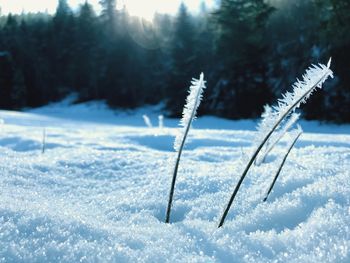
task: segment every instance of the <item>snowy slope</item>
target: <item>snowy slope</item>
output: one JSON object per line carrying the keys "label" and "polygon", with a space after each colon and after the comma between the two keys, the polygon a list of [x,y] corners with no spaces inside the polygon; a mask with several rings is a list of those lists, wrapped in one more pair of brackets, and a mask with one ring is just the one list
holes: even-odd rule
{"label": "snowy slope", "polygon": [[[326,126],[315,123],[301,122],[305,132],[291,153],[268,201],[263,204],[262,199],[273,177],[287,141],[282,141],[268,158],[268,162],[250,172],[234,203],[224,227],[217,230],[218,220],[239,177],[254,134],[255,123],[251,121],[234,122],[211,117],[201,118],[195,123],[180,165],[170,225],[163,223],[175,154],[172,148],[177,121],[165,119],[165,129],[146,128],[141,115],[147,113],[156,126],[158,111],[149,108],[127,113],[116,113],[109,110],[101,103],[90,103],[71,106],[67,103],[53,105],[25,113],[0,111],[0,117],[5,121],[0,130],[0,262],[350,262],[350,126]],[[41,154],[42,127],[46,128],[46,152]]]}

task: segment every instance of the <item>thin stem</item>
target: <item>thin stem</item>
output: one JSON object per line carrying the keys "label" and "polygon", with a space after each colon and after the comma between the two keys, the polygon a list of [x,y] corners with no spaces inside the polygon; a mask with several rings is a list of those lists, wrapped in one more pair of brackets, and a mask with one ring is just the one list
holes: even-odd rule
{"label": "thin stem", "polygon": [[[166,215],[165,223],[169,223],[170,221],[171,206],[172,206],[174,192],[177,175],[178,169],[179,164],[184,145],[193,120],[195,115],[196,107],[194,107],[193,111],[192,111],[190,120],[187,126],[178,152],[176,161],[174,169],[169,197],[167,208]],[[197,93],[195,104],[193,105],[197,105],[200,98],[199,97]],[[203,83],[199,84],[202,85],[202,84]]]}
{"label": "thin stem", "polygon": [[188,132],[186,128],[186,133],[182,142],[179,150],[178,153],[174,169],[171,186],[168,203],[166,214],[166,218],[165,223],[169,223],[170,221],[170,217],[171,209],[173,198],[174,193],[175,185],[178,169],[179,164],[183,148],[186,136],[187,136],[187,132]]}
{"label": "thin stem", "polygon": [[274,186],[281,171],[290,152],[301,135],[302,133],[302,131],[300,131],[297,135],[293,142],[289,148],[283,159],[275,176],[274,179],[269,188],[264,199],[263,198],[264,203],[266,201]]}
{"label": "thin stem", "polygon": [[240,187],[250,168],[257,156],[259,152],[275,130],[283,120],[295,107],[297,105],[310,93],[321,83],[322,83],[323,79],[328,73],[325,73],[325,74],[317,83],[302,96],[292,105],[290,107],[278,120],[270,131],[265,137],[260,144],[257,149],[252,156],[242,174],[234,190],[224,211],[219,223],[218,228],[222,227],[224,223],[226,217],[228,213],[236,195]]}
{"label": "thin stem", "polygon": [[[268,154],[269,154],[274,147],[283,137],[292,125],[296,122],[299,117],[299,115],[294,115],[298,117],[296,117],[292,116],[291,118],[282,130],[279,135],[271,144],[269,139],[269,141],[266,148],[267,148],[263,154],[263,157],[261,158],[261,162],[258,162],[258,164],[264,163]],[[260,159],[258,157],[256,161]]]}
{"label": "thin stem", "polygon": [[47,129],[43,128],[42,139],[42,153],[43,155],[45,151],[46,141],[46,130]]}

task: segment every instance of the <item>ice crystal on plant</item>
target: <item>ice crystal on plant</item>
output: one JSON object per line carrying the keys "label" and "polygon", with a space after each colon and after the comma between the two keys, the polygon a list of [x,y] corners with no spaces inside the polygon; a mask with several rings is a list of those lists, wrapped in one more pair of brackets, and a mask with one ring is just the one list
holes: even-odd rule
{"label": "ice crystal on plant", "polygon": [[307,69],[303,76],[302,80],[297,79],[297,81],[293,84],[291,92],[289,91],[282,95],[282,99],[279,99],[277,105],[272,107],[268,106],[265,106],[265,110],[262,116],[262,120],[258,127],[258,133],[256,137],[256,142],[261,142],[262,140],[275,125],[279,125],[283,119],[284,119],[292,112],[299,107],[300,107],[301,103],[305,103],[312,93],[318,88],[322,88],[322,84],[326,81],[328,77],[333,77],[333,73],[330,69],[331,59],[330,59],[327,66],[323,64],[313,65]]}
{"label": "ice crystal on plant", "polygon": [[197,110],[200,104],[202,98],[203,90],[206,88],[204,79],[204,75],[202,72],[199,79],[192,79],[192,84],[189,89],[189,93],[186,99],[186,103],[183,110],[182,117],[180,121],[181,130],[177,134],[174,143],[174,149],[179,152],[181,145],[185,143],[185,138],[192,122],[196,117]]}

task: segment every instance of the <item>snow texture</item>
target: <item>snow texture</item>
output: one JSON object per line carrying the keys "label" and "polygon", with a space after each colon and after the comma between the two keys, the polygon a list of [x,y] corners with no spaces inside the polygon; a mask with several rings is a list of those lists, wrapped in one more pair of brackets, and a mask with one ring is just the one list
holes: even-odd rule
{"label": "snow texture", "polygon": [[181,129],[176,136],[174,143],[174,150],[179,151],[182,144],[184,144],[186,139],[187,134],[192,122],[196,117],[196,113],[201,101],[202,97],[203,91],[206,87],[205,86],[204,75],[202,72],[199,79],[193,79],[192,84],[189,89],[189,94],[186,99],[186,104],[185,104],[180,122]]}
{"label": "snow texture", "polygon": [[[251,147],[251,142],[255,136],[254,121],[230,121],[212,117],[199,118],[195,123],[196,127],[190,134],[187,151],[183,153],[179,179],[177,183],[176,202],[172,215],[174,223],[168,224],[163,223],[168,194],[169,176],[173,168],[173,153],[172,143],[176,133],[176,120],[166,119],[167,126],[162,129],[145,127],[141,115],[146,114],[155,121],[160,113],[149,108],[127,113],[109,111],[101,102],[68,106],[57,104],[23,113],[6,111],[0,111],[0,118],[4,120],[0,135],[0,262],[341,262],[350,262],[350,126],[321,125],[314,122],[302,122],[305,132],[291,152],[267,202],[261,202],[266,190],[271,182],[273,173],[286,149],[287,138],[283,137],[268,157],[265,163],[252,169],[239,194],[223,228],[217,229],[218,216],[241,172],[241,158]],[[46,127],[46,151],[41,155],[42,127]]]}

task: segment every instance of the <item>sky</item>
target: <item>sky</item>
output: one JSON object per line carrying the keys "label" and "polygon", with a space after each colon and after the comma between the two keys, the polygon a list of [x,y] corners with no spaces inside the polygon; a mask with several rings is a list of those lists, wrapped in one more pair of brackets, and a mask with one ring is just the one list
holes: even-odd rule
{"label": "sky", "polygon": [[[194,11],[198,9],[202,1],[200,0],[118,0],[118,8],[121,8],[124,4],[128,9],[130,14],[146,18],[147,19],[151,18],[155,12],[164,13],[169,13],[174,14],[178,9],[178,7],[182,1],[187,5],[189,9]],[[47,11],[50,13],[54,13],[57,5],[58,0],[0,0],[1,14],[16,13],[21,13],[22,11],[29,12],[36,12],[40,11],[43,12]],[[80,4],[85,2],[85,0],[68,0],[69,5],[74,9],[77,8]],[[98,4],[99,0],[89,0],[88,2],[93,5],[96,11],[99,11],[100,5]],[[213,5],[213,0],[203,0],[209,6]]]}

